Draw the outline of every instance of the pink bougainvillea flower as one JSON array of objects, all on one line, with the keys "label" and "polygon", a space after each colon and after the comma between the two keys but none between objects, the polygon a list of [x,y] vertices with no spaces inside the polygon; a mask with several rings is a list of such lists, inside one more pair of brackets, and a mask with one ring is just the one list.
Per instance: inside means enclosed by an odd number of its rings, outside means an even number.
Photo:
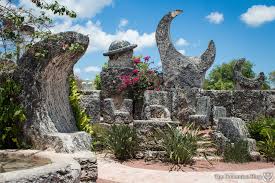
[{"label": "pink bougainvillea flower", "polygon": [[134,78],[133,79],[133,83],[136,83],[140,80],[138,79],[140,78],[136,77]]},{"label": "pink bougainvillea flower", "polygon": [[139,64],[141,62],[140,59],[141,58],[134,58],[133,60],[135,64]]},{"label": "pink bougainvillea flower", "polygon": [[135,74],[136,74],[140,71],[138,69],[134,69],[133,72]]},{"label": "pink bougainvillea flower", "polygon": [[150,56],[146,56],[145,58],[144,56],[144,59],[147,63],[149,61],[151,57]]}]

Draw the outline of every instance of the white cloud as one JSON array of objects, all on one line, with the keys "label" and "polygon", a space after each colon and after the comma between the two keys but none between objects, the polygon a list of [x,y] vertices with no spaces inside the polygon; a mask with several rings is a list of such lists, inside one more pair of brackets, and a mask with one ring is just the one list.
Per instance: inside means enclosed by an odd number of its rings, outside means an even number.
[{"label": "white cloud", "polygon": [[128,23],[129,21],[128,20],[123,18],[124,19],[121,19],[119,24],[118,27],[121,28],[125,27]]},{"label": "white cloud", "polygon": [[[79,23],[73,19],[67,17],[58,18],[51,13],[55,21],[55,26],[50,29],[55,33],[67,31],[75,31],[89,36],[90,40],[88,51],[92,52],[99,51],[107,51],[111,43],[115,40],[126,40],[139,46],[134,50],[140,50],[147,47],[151,47],[155,46],[155,32],[147,33],[142,33],[137,30],[133,29],[126,29],[128,30],[120,29],[113,33],[109,33],[104,31],[99,21],[93,22],[91,19],[94,15],[98,13],[105,7],[112,4],[112,0],[80,0],[60,0],[59,3],[66,6],[70,9],[75,10],[78,15],[77,20],[80,18],[86,18]],[[22,5],[28,8],[32,8],[36,9],[34,5],[28,0],[20,0],[19,6],[23,6]],[[126,26],[128,23],[128,19],[122,19],[119,26]],[[49,1],[54,1],[52,0],[46,0]]]},{"label": "white cloud", "polygon": [[216,12],[211,12],[210,14],[206,16],[206,19],[211,23],[215,24],[219,24],[223,22],[224,21],[224,17],[222,13]]},{"label": "white cloud", "polygon": [[256,27],[268,22],[274,21],[275,19],[275,6],[257,5],[255,5],[250,8],[245,13],[241,15],[241,20],[248,25],[254,27]]},{"label": "white cloud", "polygon": [[181,50],[177,50],[182,54],[185,55],[186,53],[187,52],[183,49],[179,49]]},{"label": "white cloud", "polygon": [[176,41],[176,46],[188,46],[189,45],[188,41],[184,40],[186,39],[180,38]]},{"label": "white cloud", "polygon": [[[81,18],[89,18],[93,17],[98,13],[100,13],[103,8],[112,4],[112,0],[69,0],[59,0],[58,3],[65,6],[70,10],[72,10],[76,12],[78,17]],[[30,7],[35,9],[35,6],[29,1],[31,0],[20,0],[19,5],[21,6]],[[54,0],[46,0],[46,2],[54,2]]]},{"label": "white cloud", "polygon": [[76,74],[80,74],[81,73],[81,69],[79,68],[74,68],[74,73]]},{"label": "white cloud", "polygon": [[100,22],[94,23],[90,20],[86,22],[86,23],[82,25],[78,24],[73,24],[72,20],[67,20],[61,23],[60,22],[52,29],[54,32],[67,31],[71,30],[72,31],[76,31],[89,36],[90,40],[90,44],[88,50],[92,52],[97,51],[104,51],[108,50],[109,45],[115,40],[126,40],[130,42],[130,43],[134,43],[138,45],[138,46],[139,47],[134,50],[140,50],[147,47],[153,47],[155,44],[155,34],[154,32],[150,33],[141,33],[136,30],[130,29],[124,30],[120,30],[113,34],[108,33],[103,31],[102,26],[101,28]]},{"label": "white cloud", "polygon": [[84,68],[84,72],[88,72],[86,73],[91,72],[96,72],[96,73],[101,71],[101,68],[97,66],[88,66]]}]

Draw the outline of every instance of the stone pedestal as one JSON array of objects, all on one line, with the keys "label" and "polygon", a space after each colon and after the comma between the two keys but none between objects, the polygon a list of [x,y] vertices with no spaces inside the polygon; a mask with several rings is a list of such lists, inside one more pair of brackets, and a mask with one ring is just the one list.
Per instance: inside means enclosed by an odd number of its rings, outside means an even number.
[{"label": "stone pedestal", "polygon": [[194,115],[190,115],[189,119],[191,123],[194,123],[195,125],[204,129],[210,126],[210,119],[209,121],[211,107],[210,104],[210,97],[201,97],[197,98],[196,114]]},{"label": "stone pedestal", "polygon": [[132,100],[130,99],[124,99],[121,105],[119,106],[117,106],[112,98],[108,98],[103,100],[103,115],[104,121],[105,123],[114,124],[128,124],[132,122],[133,120],[132,113],[133,107]]},{"label": "stone pedestal", "polygon": [[160,159],[164,157],[164,153],[159,141],[155,138],[158,130],[165,131],[169,129],[169,125],[176,128],[179,124],[178,122],[170,121],[163,121],[160,119],[157,120],[156,119],[152,120],[134,120],[133,125],[133,126],[137,132],[138,136],[140,140],[140,150],[139,155],[138,153],[139,158],[151,159]]}]

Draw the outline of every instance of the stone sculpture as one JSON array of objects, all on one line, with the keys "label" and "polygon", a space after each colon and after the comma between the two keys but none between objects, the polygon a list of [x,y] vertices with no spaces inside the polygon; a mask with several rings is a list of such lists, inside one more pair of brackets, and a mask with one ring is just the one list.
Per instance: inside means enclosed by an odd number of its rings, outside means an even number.
[{"label": "stone sculpture", "polygon": [[106,98],[108,99],[104,99],[103,104],[103,114],[104,122],[112,124],[119,124],[123,123],[128,124],[132,122],[133,121],[132,112],[133,107],[133,103],[131,99],[124,99],[121,105],[115,105],[115,103],[114,99],[110,98]]},{"label": "stone sculpture", "polygon": [[210,102],[210,97],[204,96],[205,97],[201,97],[197,98],[196,114],[192,115],[189,116],[189,120],[190,122],[195,124],[195,125],[200,127],[204,129],[210,126],[210,119],[209,121],[211,107]]},{"label": "stone sculpture", "polygon": [[153,119],[154,120],[171,120],[171,115],[170,111],[171,103],[169,99],[169,95],[167,91],[155,91],[149,90],[144,92],[144,104],[145,106],[144,111],[145,119],[149,120]]},{"label": "stone sculpture", "polygon": [[110,50],[102,55],[110,57],[109,58],[108,62],[108,66],[102,70],[101,74],[102,94],[101,92],[102,98],[114,98],[118,96],[118,95],[122,95],[122,93],[119,88],[121,81],[120,77],[124,75],[128,75],[131,74],[134,68],[134,64],[132,60],[133,54],[133,49],[138,46],[135,44],[130,44],[129,42],[125,41],[113,41],[108,49]]},{"label": "stone sculpture", "polygon": [[231,145],[239,141],[246,141],[248,145],[248,149],[247,150],[249,153],[252,159],[256,159],[255,160],[259,158],[259,153],[257,152],[256,143],[255,139],[250,138],[250,135],[248,131],[247,127],[245,123],[242,119],[233,117],[222,117],[218,119],[217,129],[213,134],[213,138],[217,146],[219,152],[223,152],[225,148],[227,145]]},{"label": "stone sculpture", "polygon": [[258,77],[253,79],[247,78],[242,75],[242,66],[245,62],[245,59],[243,58],[241,59],[239,59],[234,66],[234,72],[235,86],[235,90],[260,90],[265,80],[265,76],[263,72],[260,73]]},{"label": "stone sculpture", "polygon": [[[22,86],[23,91],[22,96],[23,104],[25,108],[27,121],[25,123],[24,132],[31,144],[37,149],[52,149],[58,152],[73,152],[90,149],[91,139],[90,135],[84,132],[78,132],[72,110],[69,101],[69,83],[68,76],[73,73],[73,66],[85,52],[89,43],[89,37],[73,32],[64,32],[66,33],[61,33],[37,43],[30,48],[21,58],[18,63],[18,68],[15,73],[16,79]],[[83,49],[72,51],[68,48],[73,44],[77,44],[83,47]],[[44,57],[39,57],[35,55],[45,49],[47,52]]]},{"label": "stone sculpture", "polygon": [[177,10],[170,12],[162,18],[158,25],[156,32],[156,40],[159,51],[163,69],[164,75],[164,84],[166,88],[187,89],[195,87],[197,88],[201,88],[203,83],[206,71],[210,68],[214,61],[216,53],[215,45],[213,41],[210,42],[206,51],[199,57],[189,57],[182,54],[176,50],[171,41],[170,34],[170,25],[173,19],[183,11],[180,10]]},{"label": "stone sculpture", "polygon": [[219,118],[227,117],[226,116],[226,108],[222,106],[214,106],[213,109],[213,120],[215,127],[218,123]]}]

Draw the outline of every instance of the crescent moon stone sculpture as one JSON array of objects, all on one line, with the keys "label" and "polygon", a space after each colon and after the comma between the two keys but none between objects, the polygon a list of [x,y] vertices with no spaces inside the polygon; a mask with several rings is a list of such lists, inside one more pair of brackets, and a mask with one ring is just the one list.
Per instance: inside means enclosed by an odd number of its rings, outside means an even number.
[{"label": "crescent moon stone sculpture", "polygon": [[177,10],[170,12],[163,17],[159,23],[156,32],[156,40],[159,51],[163,69],[164,75],[164,84],[166,88],[186,89],[193,88],[202,88],[203,83],[206,71],[210,68],[214,61],[215,60],[216,50],[214,42],[211,40],[206,51],[199,57],[189,57],[182,54],[176,50],[171,41],[170,34],[170,26],[173,19],[178,15],[182,13],[182,10]]},{"label": "crescent moon stone sculpture", "polygon": [[252,78],[247,78],[242,75],[242,67],[245,62],[245,58],[242,58],[238,60],[234,66],[234,72],[235,86],[235,90],[260,90],[265,80],[265,76],[263,72],[260,72],[258,76],[258,77],[251,79]]}]

